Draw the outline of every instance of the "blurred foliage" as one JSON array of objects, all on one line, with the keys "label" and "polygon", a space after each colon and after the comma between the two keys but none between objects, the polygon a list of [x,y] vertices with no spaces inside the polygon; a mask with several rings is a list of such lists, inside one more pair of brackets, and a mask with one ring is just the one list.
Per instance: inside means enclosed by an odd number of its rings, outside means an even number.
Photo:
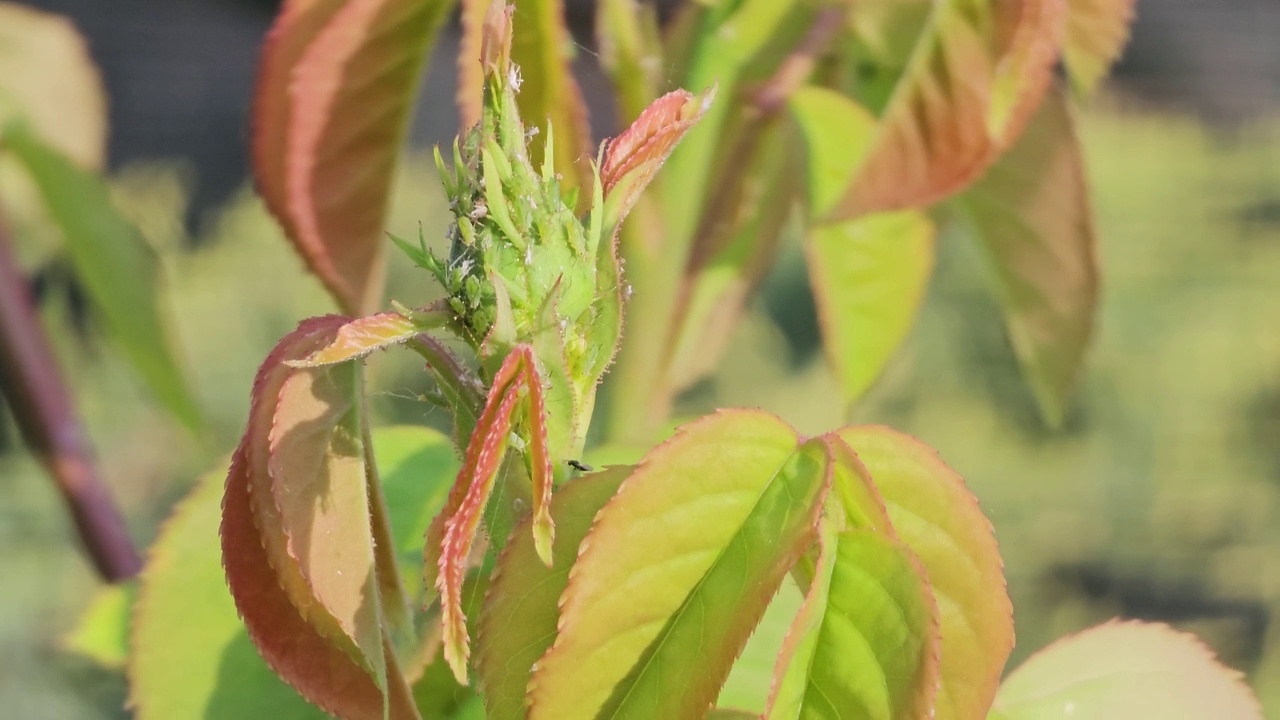
[{"label": "blurred foliage", "polygon": [[[964,237],[939,237],[940,265],[919,324],[887,372],[856,412],[855,420],[891,423],[934,446],[964,475],[997,529],[1016,611],[1018,641],[1011,667],[1052,639],[1118,615],[1163,620],[1200,634],[1229,664],[1248,672],[1269,713],[1280,713],[1280,424],[1280,282],[1280,121],[1221,135],[1188,121],[1112,107],[1089,114],[1081,127],[1099,218],[1104,285],[1101,326],[1080,393],[1060,434],[1045,430],[1017,367],[986,284],[991,275]],[[248,388],[259,359],[302,317],[331,311],[333,306],[247,190],[194,239],[181,229],[190,176],[179,166],[128,167],[113,179],[118,199],[166,264],[177,334],[216,441],[201,449],[151,400],[119,356],[102,351],[92,317],[87,339],[72,332],[65,295],[47,294],[44,312],[62,353],[89,354],[71,379],[109,481],[132,519],[136,539],[148,543],[176,498],[233,445],[247,412]],[[0,694],[15,717],[117,717],[124,685],[59,652],[56,637],[70,628],[96,582],[75,546],[57,498],[29,457],[13,452],[0,456],[0,481],[10,499],[0,510],[0,566],[8,577],[0,611]],[[763,406],[810,433],[842,424],[838,389],[821,359],[802,262],[795,247],[775,270],[715,377],[694,389],[681,404],[682,415],[728,405]],[[448,418],[416,397],[426,389],[425,375],[408,353],[371,362],[375,420],[442,425]],[[431,166],[424,155],[401,166],[389,229],[401,236],[442,240],[446,216]],[[390,296],[411,305],[431,300],[425,276],[391,252]]]}]

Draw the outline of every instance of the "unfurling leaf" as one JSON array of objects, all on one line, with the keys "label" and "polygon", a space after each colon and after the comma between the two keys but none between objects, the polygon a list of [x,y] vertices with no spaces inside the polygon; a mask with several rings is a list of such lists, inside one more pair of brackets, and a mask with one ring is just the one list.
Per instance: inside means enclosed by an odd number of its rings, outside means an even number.
[{"label": "unfurling leaf", "polygon": [[1084,166],[1065,94],[1056,90],[1049,94],[1017,145],[961,198],[960,206],[991,265],[1012,344],[1046,421],[1054,427],[1062,423],[1066,402],[1077,381],[1092,333],[1099,291],[1094,223],[1088,199]]},{"label": "unfurling leaf", "polygon": [[386,312],[351,320],[338,329],[330,343],[300,361],[289,363],[295,367],[317,367],[345,362],[362,358],[373,352],[406,342],[427,330],[443,324],[444,320],[434,321],[436,316],[423,314],[416,317],[395,312]]},{"label": "unfurling leaf", "polygon": [[330,343],[347,319],[330,316],[306,321],[277,345],[257,374],[247,429],[227,475],[222,524],[222,548],[228,583],[250,636],[272,669],[310,701],[329,712],[348,718],[418,717],[392,645],[410,627],[408,601],[401,582],[380,487],[372,459],[358,366],[351,363],[302,370],[287,365]]},{"label": "unfurling leaf", "polygon": [[1210,650],[1196,638],[1163,625],[1134,622],[1110,622],[1058,641],[1038,652],[1010,674],[999,689],[994,708],[1006,720],[1076,717],[1104,720],[1262,720],[1262,708],[1238,672],[1219,664]]},{"label": "unfurling leaf", "polygon": [[381,303],[383,272],[381,236],[394,168],[427,49],[453,4],[450,0],[287,0],[268,35],[259,70],[253,110],[253,164],[257,188],[302,257],[347,313],[365,314]]},{"label": "unfurling leaf", "polygon": [[830,476],[830,462],[822,440],[801,444],[793,429],[760,411],[724,411],[684,427],[675,437],[650,452],[599,514],[585,539],[561,601],[557,638],[532,674],[529,699],[530,719],[635,715],[666,718],[701,717],[715,699],[734,659],[796,558],[813,542],[817,518]]},{"label": "unfurling leaf", "polygon": [[1119,58],[1128,39],[1136,0],[1068,0],[1069,10],[1067,32],[1064,49],[1064,62],[1074,90],[1083,96],[1091,93],[1108,72],[1112,64]]},{"label": "unfurling leaf", "polygon": [[940,720],[964,720],[982,717],[990,707],[1002,670],[1014,643],[1012,611],[1003,576],[1001,561],[990,524],[959,476],[939,459],[934,451],[913,438],[884,427],[854,425],[836,433],[856,452],[884,501],[897,538],[919,558],[938,608],[941,638],[940,682],[934,716]]}]

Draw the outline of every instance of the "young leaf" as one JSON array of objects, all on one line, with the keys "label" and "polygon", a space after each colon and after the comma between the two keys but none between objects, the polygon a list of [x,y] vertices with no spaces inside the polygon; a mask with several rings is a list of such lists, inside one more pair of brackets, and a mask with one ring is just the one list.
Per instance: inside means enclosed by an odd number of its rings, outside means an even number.
[{"label": "young leaf", "polygon": [[302,256],[347,313],[365,314],[381,301],[383,268],[381,232],[394,168],[428,47],[453,4],[448,0],[289,0],[280,13],[264,47],[253,111],[253,157],[258,190]]},{"label": "young leaf", "polygon": [[90,56],[84,40],[69,19],[20,4],[0,2],[0,130],[17,117],[38,133],[41,140],[86,170],[100,170],[104,161],[106,138],[106,100],[100,75]]},{"label": "young leaf", "polygon": [[[277,720],[306,720],[328,717],[278,678],[256,650],[229,594],[217,539],[224,472],[204,477],[165,525],[153,547],[133,615],[129,669],[132,705],[140,720],[201,717],[210,720],[235,720],[266,715]],[[420,427],[389,427],[374,432],[375,452],[391,508],[389,517],[401,562],[416,568],[421,562],[421,531],[440,508],[457,465],[450,439],[438,432]],[[300,659],[322,664],[327,654],[321,653]],[[295,650],[303,652],[310,646],[301,634]]]},{"label": "young leaf", "polygon": [[296,367],[316,367],[344,362],[361,358],[373,352],[406,342],[432,326],[423,319],[407,316],[397,312],[385,312],[355,319],[339,328],[332,341],[303,360],[292,364]]},{"label": "young leaf", "polygon": [[825,352],[841,386],[845,404],[853,403],[871,386],[910,331],[923,301],[934,262],[934,225],[919,211],[896,211],[865,216],[852,221],[813,227],[805,247],[809,275],[818,313]]},{"label": "young leaf", "polygon": [[530,719],[641,716],[669,718],[700,717],[711,706],[736,656],[788,570],[813,539],[818,512],[830,475],[827,453],[820,440],[801,445],[793,429],[760,411],[726,411],[693,423],[647,455],[598,516],[585,540],[561,601],[559,635],[534,672],[530,687]]},{"label": "young leaf", "polygon": [[38,187],[50,213],[61,229],[72,264],[96,308],[100,311],[110,332],[159,401],[190,429],[199,432],[203,423],[174,353],[160,291],[160,268],[154,253],[139,234],[116,210],[101,179],[81,168],[40,140],[25,123],[15,122],[0,130],[0,151],[9,151],[26,169]]},{"label": "young leaf", "polygon": [[830,219],[848,219],[871,212],[923,206],[958,190],[976,178],[995,157],[1016,138],[1048,85],[1065,23],[1067,0],[1025,0],[987,5],[955,0],[937,1],[880,123],[856,177],[843,193]]},{"label": "young leaf", "polygon": [[1006,720],[1027,720],[1056,717],[1191,720],[1215,718],[1226,720],[1262,720],[1261,707],[1240,674],[1218,663],[1212,652],[1193,636],[1176,631],[1164,625],[1133,622],[1110,622],[1058,641],[1038,652],[1010,674],[996,696],[995,708]]},{"label": "young leaf", "polygon": [[516,528],[498,561],[479,619],[476,644],[476,669],[490,720],[523,720],[526,710],[526,691],[533,667],[555,639],[559,611],[558,601],[569,580],[570,570],[578,554],[580,545],[598,511],[605,505],[632,470],[629,466],[616,466],[576,479],[554,496],[551,506],[559,537],[550,568],[540,561],[526,520]]},{"label": "young leaf", "polygon": [[931,716],[938,684],[940,639],[937,608],[918,560],[903,543],[873,530],[853,529],[838,533],[836,523],[824,523],[816,572],[805,601],[793,625],[780,658],[766,718],[855,717],[883,720]]},{"label": "young leaf", "polygon": [[1111,66],[1120,55],[1129,38],[1130,26],[1134,13],[1135,0],[1068,0],[1069,10],[1067,31],[1064,49],[1064,62],[1074,90],[1082,96],[1092,92],[1109,71]]},{"label": "young leaf", "polygon": [[1048,424],[1060,426],[1067,397],[1074,388],[1092,332],[1099,292],[1095,234],[1081,154],[1074,130],[1074,123],[1064,93],[1050,92],[1018,144],[963,196],[959,205],[971,224],[973,232],[991,262],[1013,347]]},{"label": "young leaf", "polygon": [[1001,561],[990,524],[958,475],[939,460],[934,451],[913,438],[879,426],[854,426],[841,429],[837,434],[853,449],[870,474],[885,503],[897,538],[920,558],[938,607],[941,636],[941,680],[934,715],[940,720],[982,717],[990,706],[1000,675],[1014,643],[1012,609],[1002,572]]}]

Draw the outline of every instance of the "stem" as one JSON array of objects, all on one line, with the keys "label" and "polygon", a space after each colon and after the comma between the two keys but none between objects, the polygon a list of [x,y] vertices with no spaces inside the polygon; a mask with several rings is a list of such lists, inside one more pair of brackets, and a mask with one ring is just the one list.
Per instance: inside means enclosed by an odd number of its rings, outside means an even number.
[{"label": "stem", "polygon": [[4,227],[0,221],[0,392],[8,400],[17,424],[32,453],[38,457],[62,494],[78,533],[98,573],[111,583],[135,576],[141,568],[141,560],[113,498],[98,474],[91,446],[66,387],[58,373],[56,360],[40,322],[25,280],[18,271]]}]

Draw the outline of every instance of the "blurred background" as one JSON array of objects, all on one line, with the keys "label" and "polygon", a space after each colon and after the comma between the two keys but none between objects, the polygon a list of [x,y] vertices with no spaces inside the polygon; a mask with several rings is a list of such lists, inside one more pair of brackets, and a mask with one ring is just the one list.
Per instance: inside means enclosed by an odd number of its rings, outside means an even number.
[{"label": "blurred background", "polygon": [[[1018,640],[1011,666],[1056,637],[1117,616],[1163,621],[1199,634],[1228,664],[1247,673],[1271,717],[1280,718],[1280,46],[1280,4],[1272,0],[1148,0],[1140,2],[1133,40],[1108,90],[1080,113],[1100,236],[1105,300],[1087,371],[1064,431],[1046,429],[1018,372],[982,267],[963,236],[941,237],[939,267],[918,327],[854,419],[893,424],[933,445],[965,477],[995,525],[1015,606]],[[300,319],[332,308],[251,193],[246,183],[246,119],[257,47],[278,4],[264,0],[36,0],[28,4],[73,17],[102,69],[110,104],[110,170],[116,197],[165,260],[170,299],[189,369],[213,428],[214,443],[200,447],[160,410],[101,336],[67,270],[40,251],[47,241],[35,230],[18,233],[24,267],[31,273],[108,480],[124,506],[138,544],[148,544],[174,502],[233,446],[244,421],[252,372],[271,346]],[[119,717],[125,690],[118,681],[60,650],[60,640],[97,586],[53,488],[22,448],[9,419],[0,411],[0,692],[6,716],[29,718]],[[717,375],[693,389],[678,410],[691,415],[715,406],[758,405],[780,414],[807,433],[842,424],[835,386],[823,365],[801,258],[793,247],[773,271]],[[452,101],[455,36],[447,31],[431,64],[392,213],[392,233],[442,238],[446,218],[426,149],[457,131]],[[447,419],[417,398],[426,387],[414,361],[388,354],[375,364],[375,411],[386,421],[442,424]],[[591,3],[569,3],[581,50],[578,64],[597,135],[611,134],[612,119],[590,49]],[[410,304],[430,299],[423,275],[394,257],[391,296]]]}]

